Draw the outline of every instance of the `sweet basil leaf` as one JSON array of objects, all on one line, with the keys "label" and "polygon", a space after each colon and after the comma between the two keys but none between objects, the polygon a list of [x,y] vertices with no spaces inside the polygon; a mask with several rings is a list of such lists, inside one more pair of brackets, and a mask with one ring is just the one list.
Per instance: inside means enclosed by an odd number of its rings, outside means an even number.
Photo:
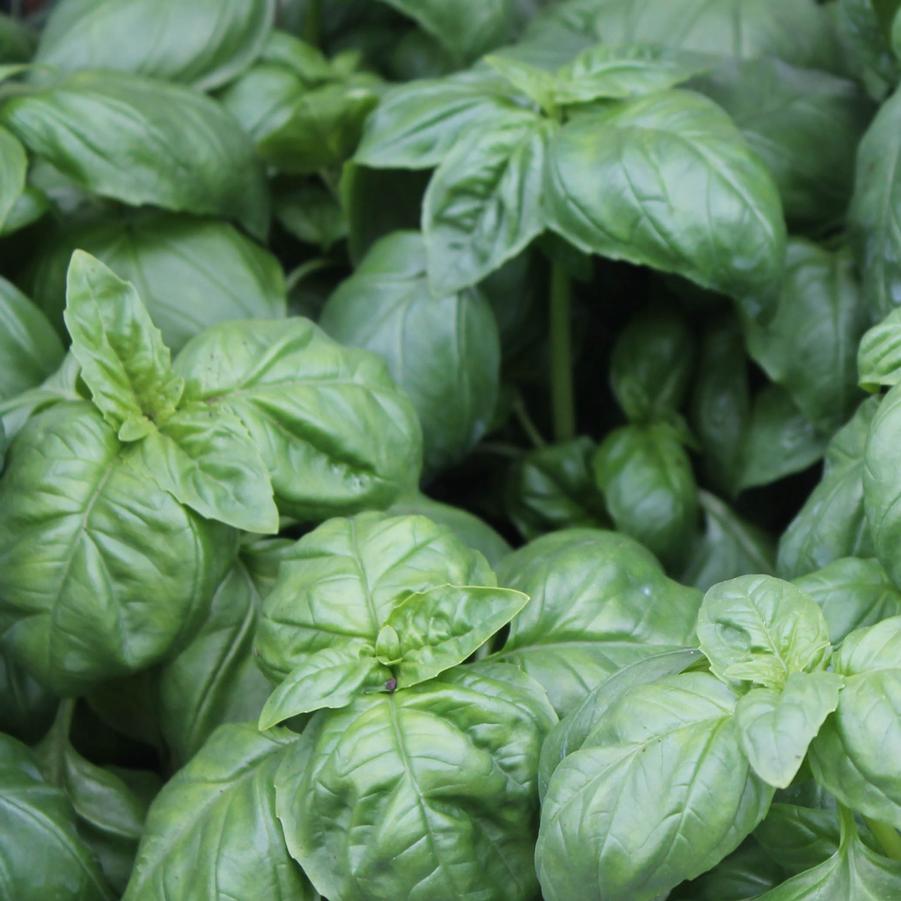
[{"label": "sweet basil leaf", "polygon": [[822,477],[780,539],[777,564],[777,573],[786,578],[795,578],[824,566],[836,559],[848,556],[873,557],[873,543],[864,508],[864,482],[865,448],[870,426],[878,406],[877,399],[870,399],[862,404],[847,424],[837,432],[827,447]]},{"label": "sweet basil leaf", "polygon": [[[888,29],[877,14],[877,4],[866,0],[840,0],[836,7],[836,29],[848,67],[866,87],[871,96],[881,99],[896,84],[899,72],[898,61],[893,56],[888,41]],[[889,4],[878,3],[883,11]]]},{"label": "sweet basil leaf", "polygon": [[274,777],[279,764],[293,746],[297,736],[286,730],[273,730],[263,735],[251,724],[232,724],[220,727],[188,764],[171,779],[151,806],[136,865],[123,899],[137,901],[183,894],[195,897],[207,897],[212,880],[216,892],[237,898],[261,896],[278,901],[312,901],[316,896],[299,867],[290,859],[276,818]]},{"label": "sweet basil leaf", "polygon": [[426,252],[423,240],[416,232],[395,232],[374,244],[351,277],[343,282],[324,307],[319,324],[330,335],[343,344],[372,351],[385,360],[392,378],[411,399],[423,428],[424,463],[427,474],[433,474],[462,459],[488,430],[497,400],[501,351],[493,310],[481,293],[468,291],[431,295],[426,274]]},{"label": "sweet basil leaf", "polygon": [[[566,758],[555,770],[544,798],[535,860],[544,897],[551,901],[603,896],[649,901],[664,895],[684,880],[700,875],[736,848],[766,814],[773,792],[752,773],[741,752],[733,714],[736,698],[728,688],[708,673],[668,676],[652,684],[634,686],[607,711],[588,744]],[[631,804],[616,804],[617,797],[631,797]],[[678,851],[690,845],[691,855]]]},{"label": "sweet basil leaf", "polygon": [[500,583],[528,594],[530,601],[511,623],[508,638],[494,657],[517,665],[543,685],[560,716],[581,702],[587,693],[619,668],[662,651],[694,644],[694,627],[701,594],[668,579],[656,559],[645,549],[625,535],[598,530],[574,529],[559,531],[536,539],[504,560],[498,571]]},{"label": "sweet basil leaf", "polygon": [[782,688],[791,673],[815,671],[826,668],[831,652],[826,622],[817,604],[791,583],[766,575],[747,575],[713,586],[705,595],[698,614],[697,630],[701,649],[708,658],[712,671],[725,681],[745,680],[767,687]]},{"label": "sweet basil leaf", "polygon": [[447,878],[459,896],[483,894],[525,901],[537,893],[532,858],[537,805],[535,778],[541,741],[556,719],[537,685],[511,666],[485,663],[455,668],[428,682],[393,694],[380,693],[360,698],[349,709],[319,712],[287,755],[276,776],[278,812],[289,849],[320,893],[329,897],[355,897],[366,894],[423,901],[448,890]]},{"label": "sweet basil leaf", "polygon": [[772,805],[766,817],[754,832],[754,838],[772,859],[793,874],[817,866],[837,851],[840,838],[839,820],[835,809],[813,808],[778,802]]},{"label": "sweet basil leaf", "polygon": [[878,392],[881,386],[894,387],[901,379],[901,309],[891,311],[883,320],[869,329],[862,337],[858,350],[857,363],[859,384],[865,390],[872,393]]},{"label": "sweet basil leaf", "polygon": [[347,235],[347,219],[335,194],[324,186],[314,181],[303,181],[277,193],[275,200],[275,215],[282,227],[302,242],[317,246],[326,252]]},{"label": "sweet basil leaf", "polygon": [[387,374],[384,364],[372,354],[338,345],[307,319],[229,322],[214,326],[191,340],[175,359],[175,369],[188,383],[186,398],[228,411],[239,419],[258,447],[269,472],[280,514],[312,521],[367,506],[386,506],[418,479],[422,439],[415,412]]},{"label": "sweet basil leaf", "polygon": [[785,877],[785,872],[771,860],[761,847],[747,839],[741,846],[706,873],[686,884],[681,891],[694,901],[745,901],[749,898],[756,898],[763,892],[779,884]]},{"label": "sweet basil leaf", "polygon": [[0,177],[0,230],[4,227],[16,203],[24,191],[27,162],[24,148],[19,140],[5,128],[0,128],[0,165],[2,165],[2,177]]},{"label": "sweet basil leaf", "polygon": [[42,737],[51,725],[58,706],[58,698],[41,683],[32,677],[12,656],[8,651],[0,650],[0,731],[30,744]]},{"label": "sweet basil leaf", "polygon": [[81,375],[91,392],[95,404],[122,440],[137,440],[152,431],[155,423],[164,423],[172,417],[184,391],[184,381],[172,372],[170,354],[133,285],[120,279],[99,260],[82,251],[73,253],[67,279],[65,322],[72,339],[72,352],[81,367]]},{"label": "sweet basil leaf", "polygon": [[268,227],[268,194],[262,170],[248,138],[216,102],[192,90],[122,72],[111,78],[108,73],[90,71],[75,73],[62,82],[6,99],[0,107],[0,119],[29,149],[85,190],[135,206],[147,203],[172,210],[234,218],[255,235],[264,236]]},{"label": "sweet basil leaf", "polygon": [[672,563],[681,559],[693,533],[698,512],[697,487],[689,458],[675,429],[666,422],[647,425],[632,425],[619,428],[608,434],[597,450],[593,463],[596,482],[604,496],[606,506],[617,529],[640,541],[665,562]]}]

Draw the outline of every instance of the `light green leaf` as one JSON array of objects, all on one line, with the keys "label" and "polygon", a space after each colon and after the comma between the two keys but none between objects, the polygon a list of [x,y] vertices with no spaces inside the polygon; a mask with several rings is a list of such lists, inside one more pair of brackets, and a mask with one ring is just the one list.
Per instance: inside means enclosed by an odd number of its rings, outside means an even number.
[{"label": "light green leaf", "polygon": [[25,184],[27,161],[24,148],[19,140],[5,128],[0,128],[0,170],[3,174],[0,178],[0,229],[2,229],[7,221],[13,208],[25,189]]},{"label": "light green leaf", "polygon": [[765,687],[782,688],[791,673],[815,671],[826,668],[831,652],[826,622],[817,604],[791,583],[766,575],[747,575],[714,586],[705,594],[698,616],[697,628],[701,649],[708,658],[712,671],[724,680],[750,681]]},{"label": "light green leaf", "polygon": [[786,788],[792,781],[803,763],[810,742],[814,739],[828,716],[838,705],[842,680],[840,676],[827,672],[794,672],[789,675],[781,691],[768,688],[755,688],[739,699],[736,709],[736,718],[742,750],[757,775],[767,783],[778,788]]},{"label": "light green leaf", "polygon": [[170,352],[163,342],[161,333],[153,324],[134,286],[122,280],[97,259],[82,251],[75,251],[68,272],[64,318],[72,340],[72,353],[80,364],[82,377],[90,389],[94,402],[112,427],[118,430],[121,440],[135,440],[149,433],[155,425],[162,425],[172,417],[184,391],[184,380],[172,373]]},{"label": "light green leaf", "polygon": [[487,56],[484,61],[505,79],[517,90],[536,103],[540,108],[549,113],[553,112],[557,85],[557,76],[548,70],[531,64],[505,52],[501,52]]},{"label": "light green leaf", "polygon": [[868,330],[862,337],[858,350],[857,362],[859,384],[865,390],[871,393],[877,393],[882,386],[892,387],[901,381],[901,309],[893,309],[883,320]]}]

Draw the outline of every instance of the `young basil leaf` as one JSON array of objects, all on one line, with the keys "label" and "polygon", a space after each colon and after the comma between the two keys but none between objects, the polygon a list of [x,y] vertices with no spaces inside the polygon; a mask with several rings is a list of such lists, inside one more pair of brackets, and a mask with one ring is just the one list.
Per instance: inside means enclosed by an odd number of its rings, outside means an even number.
[{"label": "young basil leaf", "polygon": [[59,83],[6,99],[0,107],[0,120],[33,152],[85,190],[135,206],[149,203],[171,210],[235,218],[256,236],[264,236],[268,228],[269,200],[264,176],[249,139],[217,102],[187,88],[120,72],[112,79],[107,72],[78,72]]},{"label": "young basil leaf", "polygon": [[269,471],[280,513],[307,521],[367,507],[385,507],[417,480],[420,468],[421,434],[415,411],[390,378],[383,363],[370,353],[340,346],[307,319],[295,318],[288,320],[229,322],[216,325],[189,341],[175,360],[176,371],[188,381],[187,400],[204,402],[215,410],[224,410],[236,416],[251,435]]},{"label": "young basil leaf", "polygon": [[444,159],[431,180],[424,199],[422,224],[428,258],[429,281],[435,293],[449,293],[476,284],[519,253],[546,228],[542,204],[543,182],[547,147],[556,126],[531,112],[508,113],[504,118],[461,139]]},{"label": "young basil leaf", "polygon": [[141,901],[173,896],[208,897],[212,883],[218,893],[234,898],[264,897],[276,901],[312,901],[316,896],[305,877],[289,856],[276,818],[274,777],[280,763],[295,745],[296,735],[286,730],[274,730],[262,735],[253,724],[232,724],[219,727],[195,757],[169,781],[151,806],[133,874],[122,901]]},{"label": "young basil leaf", "polygon": [[646,656],[695,643],[694,627],[701,594],[668,579],[654,556],[625,535],[597,530],[574,529],[559,531],[535,540],[504,559],[499,569],[500,583],[526,593],[532,599],[511,623],[505,644],[494,656],[498,659],[514,663],[543,685],[556,710],[563,716],[581,702],[586,694],[613,672]]},{"label": "young basil leaf", "polygon": [[0,230],[4,227],[16,203],[25,189],[25,182],[27,161],[24,148],[19,140],[5,128],[0,128],[0,165],[2,173],[0,180]]},{"label": "young basil leaf", "polygon": [[863,479],[865,450],[869,429],[879,403],[877,399],[870,399],[861,404],[849,422],[835,434],[827,447],[822,477],[780,539],[777,563],[777,573],[786,578],[795,578],[824,566],[836,559],[848,556],[873,556],[873,543],[865,512]]},{"label": "young basil leaf", "polygon": [[503,51],[485,58],[485,62],[503,77],[517,90],[530,99],[549,115],[555,111],[555,100],[558,77],[554,73],[518,58],[516,54],[509,55]]},{"label": "young basil leaf", "polygon": [[122,70],[190,84],[207,91],[227,82],[253,61],[260,51],[272,25],[275,7],[274,0],[199,0],[187,6],[178,0],[64,0],[55,5],[42,31],[35,62],[68,71],[90,68]]},{"label": "young basil leaf", "polygon": [[901,92],[896,92],[881,108],[863,138],[858,148],[855,188],[848,218],[862,280],[864,299],[874,320],[883,318],[901,303],[901,236],[897,227],[897,210],[901,200]]},{"label": "young basil leaf", "polygon": [[698,614],[697,630],[701,649],[710,662],[711,670],[724,681],[748,681],[770,688],[781,688],[791,673],[816,671],[826,668],[831,652],[826,622],[817,604],[791,583],[766,575],[748,575],[715,585],[705,595]]},{"label": "young basil leaf", "polygon": [[157,425],[163,425],[173,416],[184,389],[184,380],[172,373],[170,354],[133,285],[120,279],[99,260],[82,251],[75,251],[68,272],[64,318],[72,340],[72,353],[80,364],[82,377],[90,389],[95,404],[112,427],[118,430],[120,439],[129,441],[144,437]]},{"label": "young basil leaf", "polygon": [[276,683],[284,679],[311,654],[323,649],[357,648],[362,641],[374,647],[379,633],[397,604],[412,593],[443,584],[495,586],[496,578],[481,555],[464,546],[450,530],[420,516],[389,517],[371,512],[346,519],[331,519],[303,537],[284,558],[275,584],[264,602],[256,640],[257,659],[264,673]]},{"label": "young basil leaf", "polygon": [[860,342],[857,359],[859,386],[871,393],[877,393],[882,386],[892,387],[901,381],[901,310],[893,309],[883,320],[869,329],[863,336]]},{"label": "young basil leaf", "polygon": [[510,621],[529,601],[529,596],[519,591],[502,588],[453,585],[441,585],[408,596],[392,610],[385,623],[385,628],[393,630],[399,640],[395,655],[397,664],[392,666],[397,688],[405,688],[428,680],[464,661]]},{"label": "young basil leaf", "polygon": [[279,532],[279,518],[268,473],[258,448],[239,419],[226,409],[217,409],[201,403],[186,404],[159,428],[147,435],[137,448],[142,460],[158,485],[205,518],[215,520],[245,531],[267,534]]},{"label": "young basil leaf", "polygon": [[548,152],[547,217],[549,227],[582,250],[675,273],[705,287],[739,299],[747,296],[765,298],[777,288],[784,253],[785,229],[778,192],[770,177],[726,114],[705,97],[674,89],[577,116],[554,136]]},{"label": "young basil leaf", "polygon": [[640,541],[666,563],[680,561],[694,532],[698,511],[697,487],[689,458],[674,428],[666,422],[647,425],[632,425],[619,428],[608,434],[597,450],[593,463],[596,482],[604,496],[606,506],[617,529]]},{"label": "young basil leaf", "polygon": [[358,698],[349,709],[318,712],[275,775],[278,813],[291,854],[299,862],[319,892],[330,898],[381,897],[421,901],[438,896],[475,897],[480,893],[517,901],[527,901],[537,894],[533,864],[533,829],[538,816],[535,777],[541,740],[557,719],[538,686],[514,666],[481,663],[455,668],[430,681],[394,694],[381,693]]},{"label": "young basil leaf", "polygon": [[736,718],[742,750],[756,774],[771,786],[785,789],[792,781],[803,763],[809,744],[816,736],[826,719],[838,706],[842,678],[836,674],[827,672],[793,672],[788,677],[781,691],[768,688],[756,688],[740,698],[736,707]]},{"label": "young basil leaf", "polygon": [[116,436],[91,404],[59,403],[29,421],[13,443],[0,489],[0,622],[6,647],[40,680],[61,694],[75,694],[91,684],[144,669],[158,661],[202,619],[215,587],[229,563],[234,537],[230,530],[196,516],[156,486],[151,473],[131,454],[124,454]]},{"label": "young basil leaf", "polygon": [[[766,814],[773,792],[752,773],[741,752],[733,714],[736,699],[730,689],[708,673],[688,673],[631,688],[607,711],[588,743],[566,758],[555,770],[545,795],[535,861],[544,898],[554,901],[607,897],[647,901],[664,896],[683,880],[696,877],[734,850]],[[623,796],[632,799],[630,804],[616,803]],[[681,852],[691,846],[691,855]]]},{"label": "young basil leaf", "polygon": [[831,643],[838,646],[854,630],[901,614],[901,592],[890,580],[879,560],[848,557],[835,560],[824,567],[794,579],[794,584],[820,605],[828,625]]},{"label": "young basil leaf", "polygon": [[[14,739],[0,734],[0,791],[5,801],[0,807],[0,830],[4,836],[3,865],[0,875],[0,891],[5,897],[36,901],[40,896],[65,898],[74,901],[112,901],[115,895],[107,883],[89,847],[79,836],[76,830],[74,812],[62,791],[46,783],[27,747]],[[40,886],[36,888],[36,874],[40,874]]]},{"label": "young basil leaf", "polygon": [[431,475],[459,462],[487,432],[496,405],[502,352],[493,311],[482,293],[465,291],[432,296],[426,276],[425,246],[419,233],[397,232],[375,243],[352,275],[341,284],[324,307],[319,322],[324,331],[343,344],[372,351],[385,360],[392,378],[412,401],[423,428],[425,471]]}]

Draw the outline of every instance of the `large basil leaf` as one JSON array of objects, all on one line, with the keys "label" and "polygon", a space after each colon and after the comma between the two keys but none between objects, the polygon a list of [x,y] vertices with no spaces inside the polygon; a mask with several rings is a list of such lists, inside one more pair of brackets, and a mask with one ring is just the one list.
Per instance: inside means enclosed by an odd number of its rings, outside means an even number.
[{"label": "large basil leaf", "polygon": [[251,434],[268,468],[280,513],[300,519],[313,520],[364,507],[386,506],[418,479],[422,439],[414,410],[390,378],[383,363],[372,354],[338,345],[309,320],[297,318],[286,321],[221,322],[191,340],[175,359],[175,368],[189,382],[185,398],[233,413]]},{"label": "large basil leaf", "polygon": [[617,529],[640,541],[665,562],[680,561],[694,532],[698,510],[697,488],[689,458],[675,429],[666,422],[648,425],[631,425],[614,430],[604,439],[595,455],[593,463],[596,483],[603,493],[607,509]]},{"label": "large basil leaf", "polygon": [[865,448],[869,429],[879,403],[877,399],[870,399],[862,404],[848,423],[836,433],[827,448],[822,477],[780,539],[777,563],[777,573],[786,578],[795,578],[824,566],[834,560],[848,556],[873,556],[873,544],[864,508],[864,488],[863,481]]},{"label": "large basil leaf", "polygon": [[279,764],[293,747],[297,736],[286,730],[275,730],[262,734],[251,724],[220,726],[194,758],[169,781],[151,806],[133,874],[123,898],[129,901],[175,897],[200,899],[261,897],[275,901],[303,901],[316,898],[302,871],[290,858],[276,818],[274,779]]},{"label": "large basil leaf", "polygon": [[177,211],[234,218],[259,237],[268,231],[269,201],[263,173],[249,139],[218,103],[192,90],[124,73],[79,72],[59,83],[6,99],[0,109],[0,119],[32,151],[85,190],[135,206],[147,203]]},{"label": "large basil leaf", "polygon": [[253,61],[260,51],[271,27],[275,8],[275,0],[201,0],[187,4],[177,0],[64,0],[55,5],[42,31],[35,59],[37,63],[70,71],[89,68],[122,70],[191,84],[207,90],[227,82]]},{"label": "large basil leaf", "polygon": [[629,101],[574,118],[552,138],[548,155],[547,215],[549,227],[582,250],[678,274],[703,286],[739,299],[758,298],[761,303],[774,289],[780,276],[786,231],[778,192],[767,171],[750,150],[727,115],[711,101],[691,92],[672,90]]},{"label": "large basil leaf", "polygon": [[859,145],[854,195],[849,212],[849,227],[855,242],[857,260],[862,276],[864,297],[874,321],[880,319],[901,303],[901,229],[898,224],[901,213],[901,90],[898,90],[882,107]]},{"label": "large basil leaf", "polygon": [[424,198],[422,224],[429,261],[429,277],[433,289],[442,294],[476,284],[523,250],[545,227],[542,205],[543,181],[547,147],[555,126],[532,113],[523,111],[516,114],[510,113],[491,127],[479,129],[456,144],[435,172]]},{"label": "large basil leaf", "polygon": [[863,814],[901,829],[901,778],[893,756],[886,750],[896,747],[901,740],[901,668],[898,661],[901,648],[901,615],[872,626],[858,630],[845,639],[834,663],[835,670],[847,678],[835,714],[829,719],[812,745],[809,760],[816,779],[842,803]]},{"label": "large basil leaf", "polygon": [[707,492],[700,491],[699,499],[704,518],[704,532],[695,539],[689,550],[686,565],[679,578],[681,582],[706,590],[716,583],[750,573],[773,573],[775,569],[775,544],[771,536],[754,525],[744,520],[720,500]]},{"label": "large basil leaf", "polygon": [[312,653],[328,648],[336,650],[346,645],[356,649],[363,642],[374,650],[380,631],[399,602],[411,594],[442,585],[494,587],[496,579],[481,554],[464,546],[451,530],[420,516],[387,517],[373,512],[350,518],[333,518],[305,536],[284,556],[278,578],[265,600],[257,631],[256,646],[259,664],[270,679],[279,683]]},{"label": "large basil leaf", "polygon": [[300,741],[290,749],[275,778],[278,812],[290,850],[320,893],[332,898],[437,901],[483,896],[526,901],[537,894],[532,858],[537,809],[536,773],[541,740],[557,719],[538,686],[511,666],[485,663],[455,668],[430,681],[402,692],[365,696],[343,711],[320,711],[307,727]]},{"label": "large basil leaf", "polygon": [[0,489],[0,617],[6,645],[20,662],[49,686],[64,694],[74,693],[95,682],[143,669],[160,659],[202,619],[215,586],[227,564],[232,544],[229,530],[201,519],[157,487],[150,473],[131,455],[123,455],[115,434],[91,405],[76,402],[59,404],[29,421],[12,445]]},{"label": "large basil leaf", "polygon": [[700,875],[732,851],[766,814],[773,792],[753,775],[741,752],[733,712],[737,700],[729,689],[708,673],[668,676],[655,683],[633,687],[606,712],[589,742],[557,766],[544,797],[536,861],[544,898],[550,901],[586,901],[600,897],[618,901],[649,901],[664,896],[681,881]]},{"label": "large basil leaf", "polygon": [[772,320],[764,327],[749,326],[749,351],[772,380],[784,386],[800,411],[819,431],[833,433],[851,414],[858,399],[856,364],[856,348],[867,323],[867,315],[862,303],[851,256],[847,250],[830,252],[806,240],[795,238],[789,242],[779,305]]},{"label": "large basil leaf", "polygon": [[698,614],[697,629],[701,649],[710,662],[711,670],[725,681],[745,680],[767,687],[781,688],[791,673],[823,670],[829,661],[831,650],[826,623],[820,608],[796,586],[776,578],[763,575],[747,575],[713,586],[705,595]]},{"label": "large basil leaf", "polygon": [[872,114],[871,106],[854,82],[818,71],[793,67],[777,58],[724,61],[711,73],[693,81],[690,86],[716,101],[732,118],[753,150],[758,154],[772,174],[780,192],[786,216],[790,222],[807,223],[820,227],[822,223],[838,221],[844,215],[853,187],[855,150]]},{"label": "large basil leaf", "polygon": [[53,373],[62,361],[63,349],[59,339],[45,317],[35,305],[11,283],[0,277],[0,399],[7,399],[36,386]]},{"label": "large basil leaf", "polygon": [[595,529],[562,530],[539,538],[504,559],[498,571],[500,583],[530,595],[529,604],[512,620],[507,640],[494,657],[517,665],[543,685],[560,716],[566,714],[611,673],[641,658],[694,643],[694,629],[701,593],[668,579],[654,556],[628,537]]},{"label": "large basil leaf", "polygon": [[76,221],[51,233],[48,239],[39,244],[26,276],[26,284],[37,303],[52,320],[61,324],[66,274],[73,250],[80,247],[102,261],[120,277],[136,285],[155,325],[161,330],[165,344],[175,352],[206,327],[225,320],[258,318],[273,319],[285,315],[285,284],[281,268],[276,258],[225,222],[161,213],[154,213],[94,222]]},{"label": "large basil leaf", "polygon": [[45,783],[30,752],[23,744],[5,735],[0,735],[0,828],[4,838],[0,854],[0,891],[5,897],[19,901],[43,901],[55,897],[83,901],[111,901],[115,896],[107,884],[93,855],[76,831],[73,810],[62,791]]},{"label": "large basil leaf", "polygon": [[829,628],[830,640],[834,646],[840,644],[848,634],[855,630],[901,614],[901,591],[892,583],[879,560],[848,557],[835,560],[824,567],[796,578],[794,582],[801,590],[820,605]]},{"label": "large basil leaf", "polygon": [[410,396],[423,427],[423,453],[426,472],[432,474],[462,459],[489,429],[497,400],[501,352],[496,323],[491,307],[480,293],[469,291],[432,296],[426,276],[425,244],[416,232],[398,232],[377,241],[349,279],[343,282],[324,307],[319,325],[338,342],[374,352],[385,360],[393,380]]},{"label": "large basil leaf", "polygon": [[600,527],[608,524],[603,498],[595,484],[591,464],[596,447],[593,441],[584,435],[571,441],[537,448],[529,452],[510,467],[506,492],[506,506],[508,515],[522,535],[529,541],[544,533],[563,528]]}]

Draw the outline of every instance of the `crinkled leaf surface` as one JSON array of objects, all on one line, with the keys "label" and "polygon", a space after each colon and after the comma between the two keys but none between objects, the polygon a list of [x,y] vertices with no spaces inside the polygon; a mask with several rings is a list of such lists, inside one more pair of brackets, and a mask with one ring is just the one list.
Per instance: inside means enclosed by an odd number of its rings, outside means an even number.
[{"label": "crinkled leaf surface", "polygon": [[883,386],[892,387],[901,381],[901,310],[894,309],[884,319],[864,333],[859,345],[857,361],[859,383],[864,390],[876,392]]}]

